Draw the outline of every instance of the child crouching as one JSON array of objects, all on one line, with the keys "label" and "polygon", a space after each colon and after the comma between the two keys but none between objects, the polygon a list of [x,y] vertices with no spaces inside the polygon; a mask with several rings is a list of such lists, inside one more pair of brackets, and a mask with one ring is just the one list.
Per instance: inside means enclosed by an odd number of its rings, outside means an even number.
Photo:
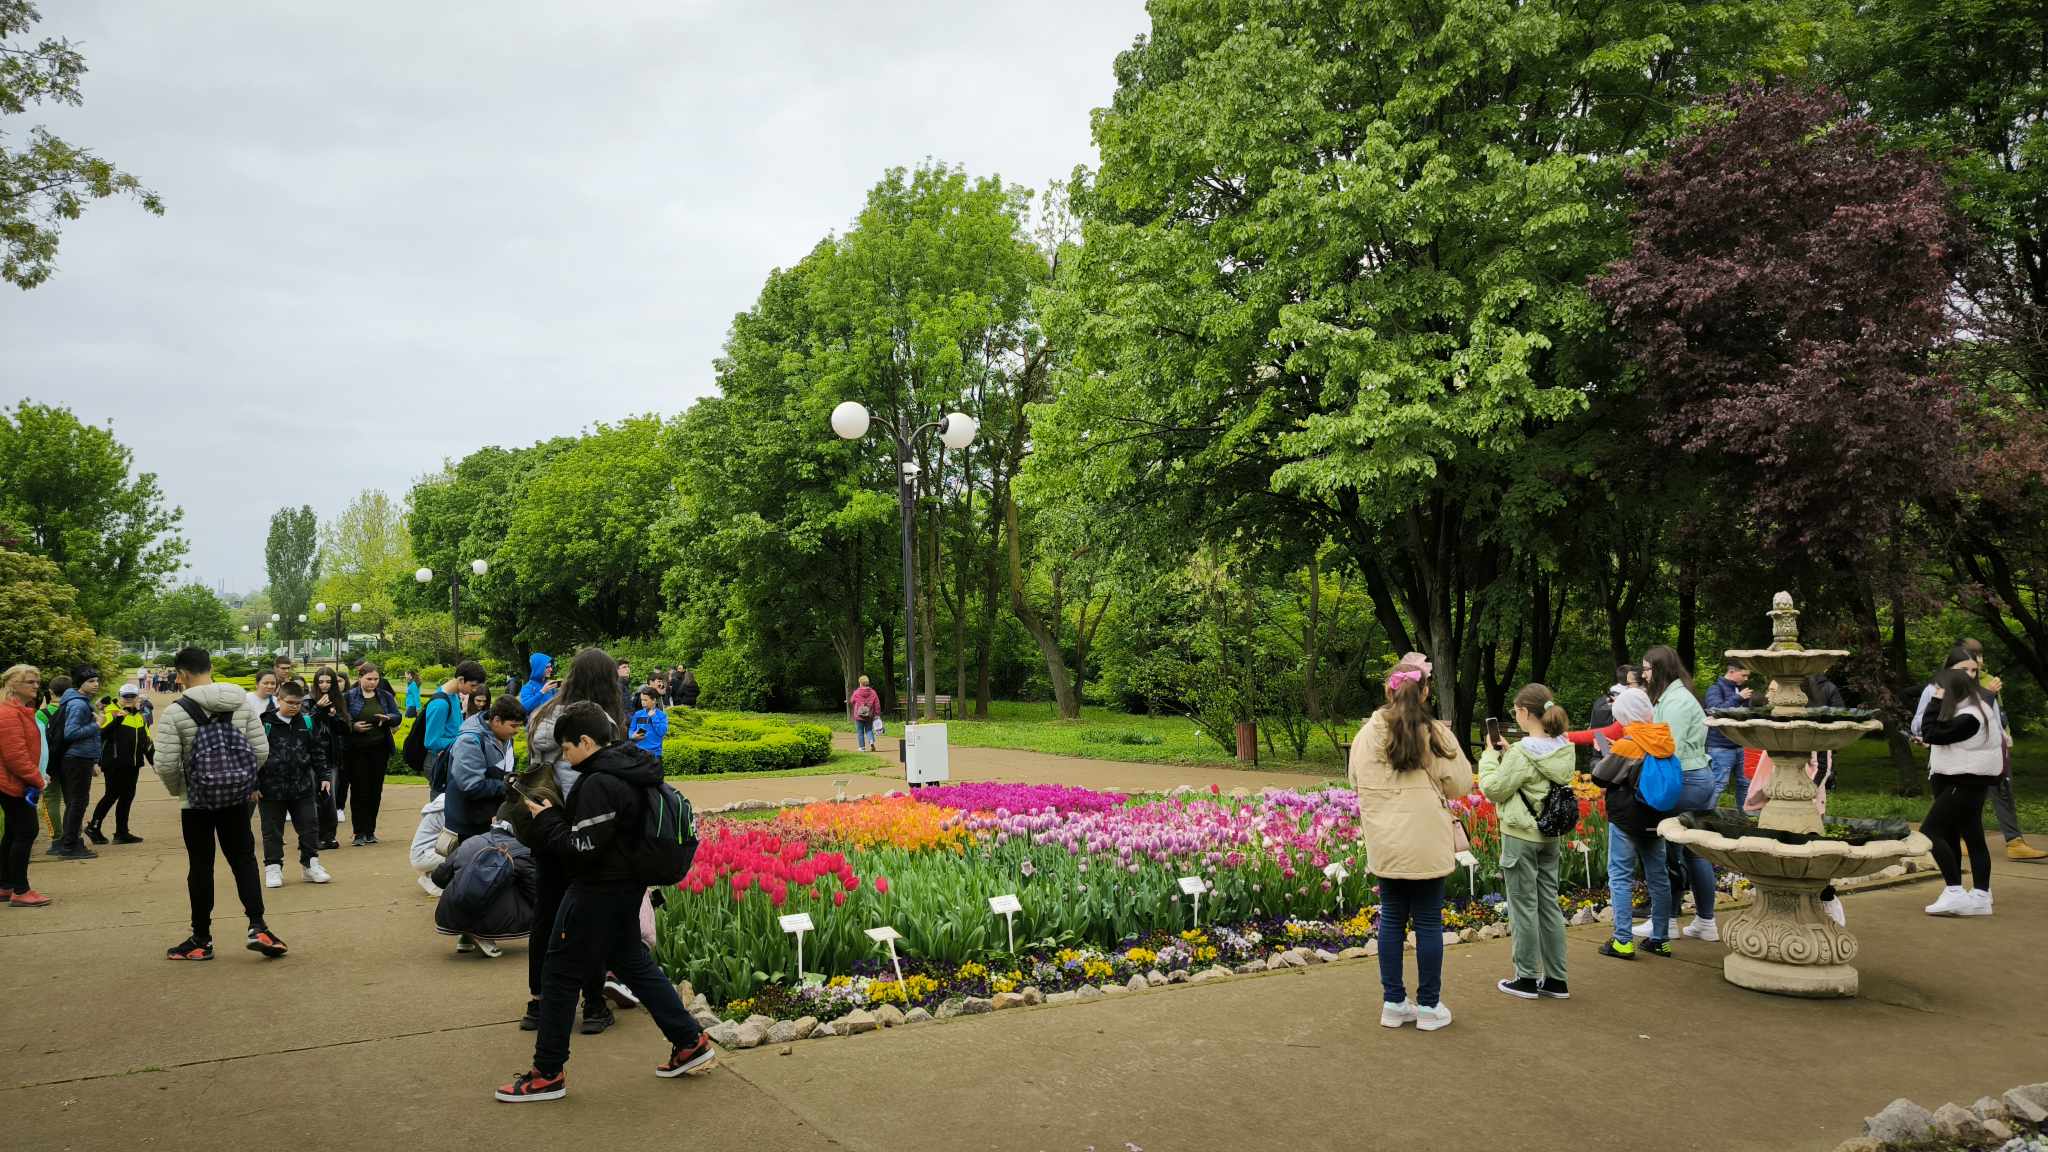
[{"label": "child crouching", "polygon": [[435,914],[437,932],[458,937],[458,951],[469,951],[461,942],[468,941],[487,958],[502,954],[494,941],[526,938],[531,931],[536,903],[536,866],[530,850],[513,835],[508,825],[495,822],[487,831],[464,839],[433,872],[429,880],[442,890]]}]

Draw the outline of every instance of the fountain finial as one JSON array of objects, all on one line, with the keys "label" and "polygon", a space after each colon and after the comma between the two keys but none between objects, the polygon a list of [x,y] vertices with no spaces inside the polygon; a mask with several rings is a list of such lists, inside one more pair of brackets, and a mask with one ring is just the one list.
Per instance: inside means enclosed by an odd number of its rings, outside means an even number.
[{"label": "fountain finial", "polygon": [[1776,650],[1801,650],[1797,622],[1799,614],[1788,591],[1780,591],[1773,596],[1773,609],[1767,614],[1772,623],[1773,640],[1771,647]]}]

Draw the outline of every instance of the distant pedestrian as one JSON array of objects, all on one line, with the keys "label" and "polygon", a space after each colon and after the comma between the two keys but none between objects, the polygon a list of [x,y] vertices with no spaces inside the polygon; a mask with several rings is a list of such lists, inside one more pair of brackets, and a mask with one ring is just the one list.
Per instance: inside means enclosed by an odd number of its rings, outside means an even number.
[{"label": "distant pedestrian", "polygon": [[858,678],[858,685],[849,699],[849,711],[856,726],[857,749],[864,751],[874,750],[876,744],[875,726],[881,715],[881,703],[878,695],[865,674]]},{"label": "distant pedestrian", "polygon": [[[1349,778],[1358,795],[1361,832],[1373,873],[1380,878],[1378,941],[1383,1000],[1380,1024],[1391,1029],[1412,1022],[1427,1032],[1450,1024],[1451,1012],[1440,999],[1443,946],[1442,912],[1446,877],[1453,871],[1457,818],[1447,809],[1447,802],[1465,796],[1473,786],[1472,769],[1451,729],[1430,713],[1431,664],[1417,655],[1408,655],[1386,676],[1386,704],[1372,714],[1355,739],[1349,753]],[[1405,937],[1411,926],[1416,936],[1417,984],[1413,1000],[1408,998],[1403,971]]]},{"label": "distant pedestrian", "polygon": [[620,703],[619,712],[629,717],[636,708],[635,697],[633,690],[632,672],[630,662],[622,661],[618,665],[618,686]]},{"label": "distant pedestrian", "polygon": [[99,772],[98,762],[102,746],[100,713],[93,699],[100,687],[97,669],[82,665],[72,671],[73,687],[61,698],[54,723],[62,728],[62,758],[56,769],[57,781],[64,791],[62,838],[54,855],[61,859],[93,859],[98,855],[85,845],[82,830],[89,810],[92,778]]},{"label": "distant pedestrian", "polygon": [[1532,683],[1522,688],[1514,698],[1514,721],[1526,736],[1510,745],[1505,732],[1481,754],[1478,779],[1480,790],[1497,807],[1502,835],[1500,867],[1513,933],[1514,977],[1497,983],[1501,991],[1521,999],[1568,998],[1565,922],[1558,902],[1562,851],[1559,838],[1541,830],[1538,818],[1553,787],[1569,787],[1577,765],[1573,746],[1564,739],[1570,718],[1545,685]]},{"label": "distant pedestrian", "polygon": [[[519,689],[518,700],[529,715],[550,701],[559,687],[559,681],[555,680],[552,658],[545,653],[535,652],[530,655],[528,663],[530,675],[529,681]],[[484,678],[479,676],[476,680],[480,681]]]},{"label": "distant pedestrian", "polygon": [[45,684],[35,714],[40,730],[45,734],[42,757],[45,762],[44,773],[48,785],[40,789],[42,814],[49,841],[47,854],[54,855],[61,850],[64,824],[63,811],[63,788],[57,777],[57,766],[62,763],[63,727],[55,722],[60,701],[71,690],[72,682],[70,676],[59,674]]},{"label": "distant pedestrian", "polygon": [[168,960],[211,961],[215,951],[211,934],[216,848],[229,867],[248,922],[247,948],[274,959],[286,955],[287,947],[265,924],[263,894],[250,822],[250,794],[269,749],[263,725],[247,693],[237,686],[213,682],[209,652],[192,646],[177,652],[173,663],[183,695],[157,728],[155,770],[168,791],[181,801],[181,831],[188,858],[188,894],[192,916],[192,935],[166,951]]},{"label": "distant pedestrian", "polygon": [[680,669],[676,689],[677,703],[683,707],[696,708],[700,694],[700,688],[692,670]]},{"label": "distant pedestrian", "polygon": [[421,684],[418,672],[410,669],[406,674],[406,683],[404,703],[406,717],[413,718],[418,716],[421,702]]},{"label": "distant pedestrian", "polygon": [[7,669],[0,686],[0,786],[0,868],[0,900],[19,908],[47,906],[51,898],[31,888],[28,871],[37,830],[37,797],[47,785],[44,759],[47,745],[34,709],[42,687],[40,672],[34,665],[18,664]]},{"label": "distant pedestrian", "polygon": [[[1951,667],[1936,675],[1931,696],[1920,718],[1920,738],[1930,746],[1929,769],[1934,798],[1920,829],[1932,842],[1932,853],[1943,876],[1944,892],[1924,910],[1934,916],[1992,916],[1991,859],[1983,832],[1983,809],[1986,792],[2005,770],[2010,739],[1999,722],[1996,703],[1966,667]],[[1962,887],[1961,851],[1967,850],[1974,888]]]},{"label": "distant pedestrian", "polygon": [[[1742,747],[1720,729],[1709,727],[1705,743],[1709,764],[1715,779],[1715,796],[1717,800],[1732,778],[1736,808],[1742,808],[1746,800],[1748,782],[1742,771]],[[1707,712],[1750,708],[1754,693],[1748,685],[1749,671],[1741,659],[1729,657],[1721,676],[1708,687],[1704,708]]]},{"label": "distant pedestrian", "polygon": [[130,818],[140,771],[153,757],[153,748],[139,690],[132,684],[123,684],[118,703],[108,714],[102,726],[101,770],[105,781],[105,790],[86,827],[86,834],[96,845],[110,842],[101,827],[110,809],[115,816],[116,828],[111,840],[119,844],[141,843],[143,839],[132,832]]},{"label": "distant pedestrian", "polygon": [[378,844],[376,833],[384,781],[394,749],[393,733],[401,720],[397,699],[376,665],[364,663],[357,684],[345,695],[345,709],[349,722],[349,742],[343,753],[343,763],[350,778],[349,805],[353,847]]},{"label": "distant pedestrian", "polygon": [[669,729],[669,717],[661,702],[661,693],[651,684],[638,691],[639,707],[630,719],[630,738],[637,747],[653,756],[658,764],[662,757],[662,745]]}]

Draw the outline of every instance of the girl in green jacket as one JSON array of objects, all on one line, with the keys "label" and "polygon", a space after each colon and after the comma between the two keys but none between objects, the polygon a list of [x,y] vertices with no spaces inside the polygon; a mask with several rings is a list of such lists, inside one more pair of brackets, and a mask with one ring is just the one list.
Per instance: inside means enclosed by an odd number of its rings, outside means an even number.
[{"label": "girl in green jacket", "polygon": [[1541,834],[1536,815],[1553,785],[1569,785],[1577,765],[1574,747],[1564,738],[1570,718],[1545,685],[1531,683],[1514,697],[1514,720],[1527,737],[1510,745],[1503,734],[1483,752],[1479,765],[1479,788],[1496,806],[1503,836],[1500,864],[1513,934],[1514,978],[1498,981],[1498,989],[1520,999],[1567,999],[1565,922],[1559,902],[1561,847],[1558,839]]}]

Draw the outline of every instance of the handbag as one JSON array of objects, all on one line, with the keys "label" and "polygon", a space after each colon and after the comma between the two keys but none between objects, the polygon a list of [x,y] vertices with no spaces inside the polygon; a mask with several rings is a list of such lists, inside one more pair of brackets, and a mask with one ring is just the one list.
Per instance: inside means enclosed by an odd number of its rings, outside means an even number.
[{"label": "handbag", "polygon": [[1460,817],[1451,807],[1448,800],[1442,800],[1443,811],[1449,824],[1454,855],[1458,853],[1471,853],[1472,846],[1468,830]]}]

